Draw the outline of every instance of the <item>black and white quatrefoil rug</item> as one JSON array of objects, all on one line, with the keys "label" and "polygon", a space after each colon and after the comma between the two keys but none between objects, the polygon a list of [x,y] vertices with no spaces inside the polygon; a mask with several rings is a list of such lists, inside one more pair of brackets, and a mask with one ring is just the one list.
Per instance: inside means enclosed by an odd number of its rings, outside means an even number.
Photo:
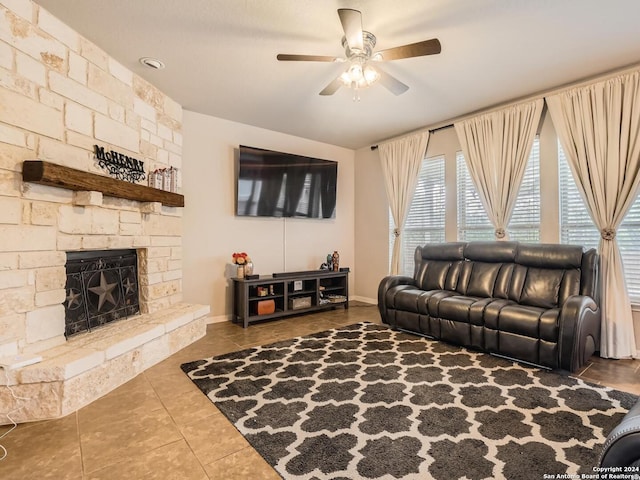
[{"label": "black and white quatrefoil rug", "polygon": [[181,367],[252,445],[285,479],[485,479],[541,479],[545,475],[592,473],[602,445],[609,432],[636,401],[636,396],[592,385],[576,379],[392,330],[382,325],[363,323],[185,364]]}]

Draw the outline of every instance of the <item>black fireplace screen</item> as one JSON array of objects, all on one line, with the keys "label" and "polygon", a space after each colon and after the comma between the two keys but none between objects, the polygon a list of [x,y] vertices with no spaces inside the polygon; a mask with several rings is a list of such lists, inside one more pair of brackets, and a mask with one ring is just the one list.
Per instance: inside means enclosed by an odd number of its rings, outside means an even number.
[{"label": "black fireplace screen", "polygon": [[137,314],[139,310],[137,259],[136,249],[130,250],[117,250],[74,252],[67,252],[65,316],[65,336],[69,336],[101,326],[121,318]]}]

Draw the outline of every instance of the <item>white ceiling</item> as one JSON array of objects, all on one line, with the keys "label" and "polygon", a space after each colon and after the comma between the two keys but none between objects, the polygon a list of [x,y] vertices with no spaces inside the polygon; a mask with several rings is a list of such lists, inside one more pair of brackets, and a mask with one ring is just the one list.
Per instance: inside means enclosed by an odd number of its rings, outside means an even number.
[{"label": "white ceiling", "polygon": [[[640,61],[640,0],[177,0],[36,0],[39,4],[105,50],[110,55],[182,104],[185,109],[349,148],[358,148],[480,109],[545,90]],[[319,92],[342,71],[340,63],[278,62],[275,55],[285,53],[343,56],[338,8],[353,8],[362,11],[364,29],[377,35],[376,51],[436,37],[442,44],[442,54],[387,62],[382,67],[410,87],[409,91],[396,97],[379,84],[361,93],[361,102],[352,101],[352,92],[342,87],[334,96],[319,96]],[[137,60],[144,56],[157,57],[167,64],[160,72],[143,67]]]}]

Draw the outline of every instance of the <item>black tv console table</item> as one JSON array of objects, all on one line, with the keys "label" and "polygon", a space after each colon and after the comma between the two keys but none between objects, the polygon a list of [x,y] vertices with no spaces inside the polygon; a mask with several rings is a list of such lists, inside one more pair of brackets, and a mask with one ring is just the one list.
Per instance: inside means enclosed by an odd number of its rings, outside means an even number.
[{"label": "black tv console table", "polygon": [[315,270],[288,274],[282,273],[272,276],[264,276],[254,279],[234,278],[233,319],[234,323],[242,322],[245,329],[253,322],[310,312],[341,306],[348,309],[348,270],[340,271]]}]

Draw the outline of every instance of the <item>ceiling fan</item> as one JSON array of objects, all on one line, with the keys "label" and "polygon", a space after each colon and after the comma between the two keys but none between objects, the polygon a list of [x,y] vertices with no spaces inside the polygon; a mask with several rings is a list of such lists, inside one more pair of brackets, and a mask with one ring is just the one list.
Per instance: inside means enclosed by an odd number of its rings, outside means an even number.
[{"label": "ceiling fan", "polygon": [[362,29],[362,15],[360,11],[352,9],[338,9],[338,14],[345,34],[342,40],[342,45],[345,49],[345,58],[329,56],[286,54],[277,54],[277,60],[284,61],[344,62],[349,64],[343,73],[331,82],[321,91],[319,95],[332,95],[342,86],[346,86],[355,90],[354,100],[359,100],[358,90],[370,86],[378,81],[395,95],[399,95],[407,91],[409,87],[394,77],[380,69],[378,65],[374,67],[371,63],[437,54],[441,53],[441,46],[438,39],[432,39],[374,52],[376,41],[375,35]]}]

